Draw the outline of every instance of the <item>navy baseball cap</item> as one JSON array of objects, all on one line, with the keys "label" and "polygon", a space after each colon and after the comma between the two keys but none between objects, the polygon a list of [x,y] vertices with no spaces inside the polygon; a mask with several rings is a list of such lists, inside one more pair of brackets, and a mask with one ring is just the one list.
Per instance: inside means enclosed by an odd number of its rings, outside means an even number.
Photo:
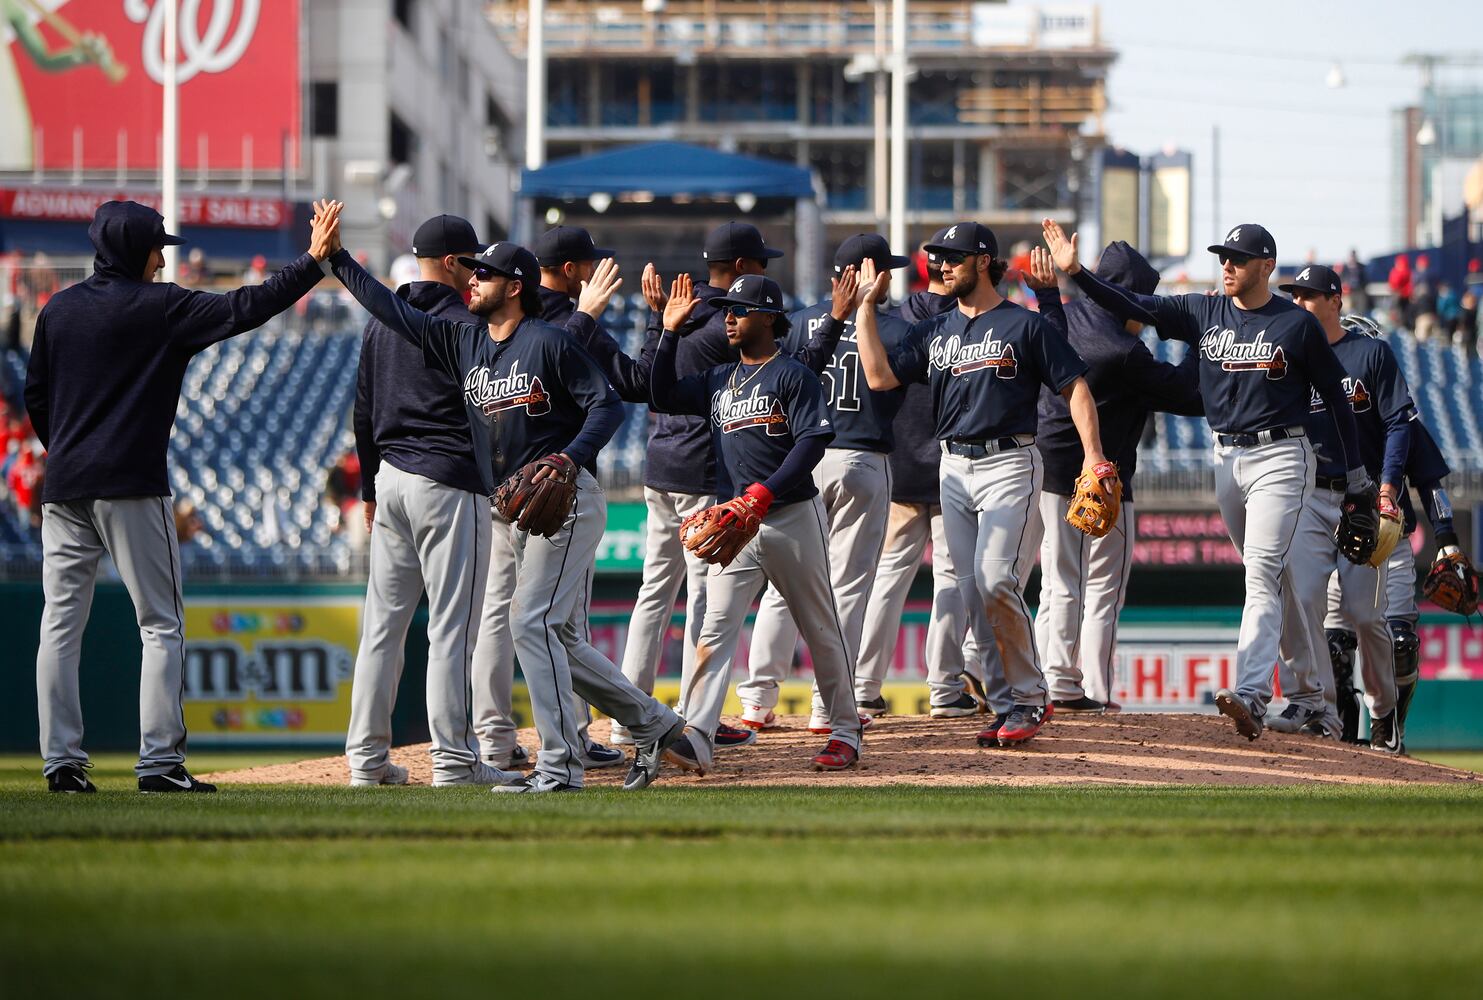
[{"label": "navy baseball cap", "polygon": [[902,268],[911,263],[909,258],[891,253],[889,245],[885,239],[878,234],[864,233],[850,237],[841,243],[834,256],[834,271],[841,274],[845,268],[852,265],[858,268],[865,259],[873,260],[878,271]]},{"label": "navy baseball cap", "polygon": [[615,257],[615,250],[597,247],[586,228],[571,226],[558,226],[542,234],[535,239],[531,248],[541,267],[557,267],[564,263],[598,260]]},{"label": "navy baseball cap", "polygon": [[763,260],[784,257],[783,251],[768,247],[758,229],[750,224],[730,222],[722,225],[711,231],[705,240],[702,257],[708,261],[729,261],[739,259]]},{"label": "navy baseball cap", "polygon": [[528,288],[538,285],[539,265],[534,255],[528,250],[514,242],[499,242],[491,245],[476,256],[460,256],[457,261],[476,271],[490,271],[509,278],[520,279]]},{"label": "navy baseball cap", "polygon": [[429,219],[420,225],[414,234],[412,252],[417,258],[435,258],[453,254],[479,253],[485,249],[485,245],[478,241],[473,226],[461,217],[444,214]]},{"label": "navy baseball cap", "polygon": [[714,305],[723,310],[731,306],[742,306],[761,311],[781,314],[785,312],[784,300],[780,287],[776,281],[763,275],[747,274],[736,279],[724,295],[710,300]]},{"label": "navy baseball cap", "polygon": [[1210,245],[1207,251],[1218,255],[1222,254],[1250,258],[1276,259],[1275,242],[1271,235],[1263,226],[1252,223],[1243,223],[1232,228],[1227,234],[1223,243]]},{"label": "navy baseball cap", "polygon": [[1342,294],[1342,284],[1337,273],[1330,268],[1322,265],[1312,264],[1304,267],[1291,282],[1279,284],[1279,291],[1290,294],[1299,289],[1310,290],[1326,295]]},{"label": "navy baseball cap", "polygon": [[950,227],[942,227],[934,233],[927,243],[923,244],[923,248],[926,253],[928,263],[937,267],[940,263],[938,259],[937,254],[933,252],[931,248],[942,240]]},{"label": "navy baseball cap", "polygon": [[993,232],[987,227],[974,222],[960,222],[942,230],[940,236],[936,236],[925,248],[934,259],[944,253],[960,253],[970,255],[985,255],[997,257],[997,241]]}]

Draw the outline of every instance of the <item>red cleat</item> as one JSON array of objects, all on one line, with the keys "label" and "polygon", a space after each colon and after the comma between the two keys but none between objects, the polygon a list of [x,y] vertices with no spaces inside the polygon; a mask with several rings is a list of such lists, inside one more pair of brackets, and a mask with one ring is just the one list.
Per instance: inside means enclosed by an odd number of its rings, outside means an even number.
[{"label": "red cleat", "polygon": [[859,755],[857,750],[841,740],[830,740],[822,752],[812,758],[815,771],[839,771],[853,767],[858,761]]}]

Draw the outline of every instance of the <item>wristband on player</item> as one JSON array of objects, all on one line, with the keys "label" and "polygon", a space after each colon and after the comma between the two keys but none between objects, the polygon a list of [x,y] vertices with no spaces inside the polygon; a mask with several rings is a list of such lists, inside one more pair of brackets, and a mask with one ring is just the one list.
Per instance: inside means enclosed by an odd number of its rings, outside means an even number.
[{"label": "wristband on player", "polygon": [[765,516],[774,500],[773,493],[761,483],[754,483],[746,488],[743,492],[740,499],[745,501],[759,519]]}]

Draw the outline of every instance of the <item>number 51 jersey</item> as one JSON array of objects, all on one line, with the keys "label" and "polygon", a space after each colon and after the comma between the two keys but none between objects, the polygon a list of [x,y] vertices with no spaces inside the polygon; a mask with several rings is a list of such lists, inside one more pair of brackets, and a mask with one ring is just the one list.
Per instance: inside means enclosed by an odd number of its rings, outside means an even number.
[{"label": "number 51 jersey", "polygon": [[[829,365],[819,375],[834,426],[835,436],[829,448],[889,453],[894,450],[893,424],[906,392],[905,386],[882,392],[868,389],[860,363],[853,316],[846,320]],[[787,353],[796,355],[831,317],[832,301],[826,299],[790,315],[792,326],[783,347]],[[896,349],[910,325],[893,313],[877,312],[877,328],[887,353]]]}]

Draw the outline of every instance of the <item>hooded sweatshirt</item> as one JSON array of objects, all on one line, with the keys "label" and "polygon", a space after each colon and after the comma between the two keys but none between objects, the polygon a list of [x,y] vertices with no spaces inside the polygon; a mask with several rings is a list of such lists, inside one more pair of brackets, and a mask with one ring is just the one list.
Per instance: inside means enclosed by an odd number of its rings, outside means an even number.
[{"label": "hooded sweatshirt", "polygon": [[[652,419],[645,478],[645,485],[658,491],[713,496],[717,489],[717,468],[708,418],[687,414],[655,413]],[[710,301],[725,294],[725,290],[705,283],[696,283],[694,293],[699,300],[680,332],[681,336],[676,348],[675,365],[677,378],[703,373],[718,365],[736,361],[740,356],[726,339],[724,313]],[[651,317],[643,358],[646,363],[652,359],[658,344],[662,317]]]},{"label": "hooded sweatshirt", "polygon": [[[892,476],[892,501],[900,503],[939,504],[940,500],[939,482],[940,446],[936,436],[931,388],[925,384],[913,383],[905,386],[905,394],[893,424],[895,445],[888,458]],[[909,324],[931,318],[954,307],[953,297],[926,291],[911,294],[900,307],[899,314]]]},{"label": "hooded sweatshirt", "polygon": [[[1129,333],[1113,314],[1085,298],[1065,306],[1069,341],[1088,367],[1087,382],[1097,405],[1103,453],[1118,466],[1124,501],[1132,502],[1137,451],[1150,409],[1201,416],[1196,350],[1188,352],[1186,363],[1176,366],[1156,360],[1138,336]],[[1037,443],[1045,464],[1044,491],[1071,496],[1084,459],[1079,433],[1072,421],[1067,400],[1043,387],[1037,406]],[[1098,276],[1141,294],[1152,294],[1161,276],[1134,248],[1120,240],[1105,248],[1096,270]]]},{"label": "hooded sweatshirt", "polygon": [[163,244],[163,220],[157,212],[135,202],[113,201],[99,207],[88,232],[97,253],[91,277],[54,295],[38,316],[24,396],[38,438],[49,451],[42,501],[52,503],[83,499],[169,496],[166,454],[186,366],[193,356],[216,342],[260,326],[308,292],[324,275],[307,252],[263,283],[220,295],[141,279],[151,251]]}]

